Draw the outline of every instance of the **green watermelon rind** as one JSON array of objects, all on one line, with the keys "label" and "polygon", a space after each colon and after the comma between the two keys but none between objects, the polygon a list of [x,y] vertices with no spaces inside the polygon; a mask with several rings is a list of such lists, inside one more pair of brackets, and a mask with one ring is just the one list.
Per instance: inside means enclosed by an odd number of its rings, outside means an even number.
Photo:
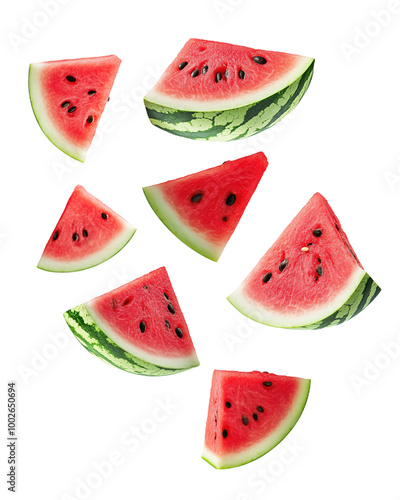
[{"label": "green watermelon rind", "polygon": [[[245,299],[238,290],[228,297],[228,301],[240,312],[251,319],[266,325],[280,328],[314,330],[338,325],[354,317],[367,307],[377,296],[382,290],[366,272],[361,272],[361,278],[356,284],[356,286],[351,289],[347,298],[340,307],[335,309],[332,313],[310,323],[289,326],[284,324],[273,323],[270,321],[263,319],[262,305],[250,307],[245,304]],[[313,312],[314,316],[318,314],[318,306]]]},{"label": "green watermelon rind", "polygon": [[120,252],[130,241],[136,232],[137,229],[126,222],[124,230],[118,237],[113,239],[106,247],[95,253],[83,259],[71,261],[63,261],[55,259],[50,259],[43,255],[42,256],[37,266],[39,269],[51,272],[62,273],[76,272],[88,269],[96,266],[110,259]]},{"label": "green watermelon rind", "polygon": [[64,313],[64,317],[69,327],[79,342],[91,353],[106,363],[121,369],[130,373],[148,376],[163,376],[175,374],[189,369],[198,365],[189,366],[182,368],[170,368],[150,363],[133,355],[118,345],[96,324],[85,305],[85,303],[71,309]]},{"label": "green watermelon rind", "polygon": [[155,213],[161,221],[177,238],[199,254],[207,258],[216,262],[219,258],[223,250],[225,245],[220,246],[216,245],[209,241],[199,232],[194,231],[189,225],[185,223],[179,215],[164,198],[162,191],[156,186],[149,186],[142,189],[148,202]]},{"label": "green watermelon rind", "polygon": [[237,467],[251,462],[261,457],[266,454],[278,445],[291,431],[295,426],[302,414],[306,405],[308,399],[311,383],[311,379],[301,379],[301,387],[298,389],[297,398],[293,405],[291,410],[278,428],[265,439],[258,444],[251,447],[247,450],[224,457],[218,457],[204,447],[202,458],[216,469],[227,469]]},{"label": "green watermelon rind", "polygon": [[84,162],[87,153],[87,149],[77,147],[73,142],[69,141],[52,125],[52,121],[46,110],[45,101],[41,93],[41,87],[39,83],[40,75],[40,69],[43,63],[34,63],[29,65],[28,85],[30,101],[34,115],[41,129],[48,139],[61,151],[77,161]]},{"label": "green watermelon rind", "polygon": [[148,116],[152,124],[172,134],[197,140],[220,141],[230,141],[248,137],[263,131],[272,126],[285,117],[289,112],[295,108],[307,90],[313,75],[314,59],[309,58],[309,64],[295,80],[289,83],[282,89],[263,99],[247,105],[219,111],[198,111],[175,109],[152,101],[146,96],[144,100]]}]

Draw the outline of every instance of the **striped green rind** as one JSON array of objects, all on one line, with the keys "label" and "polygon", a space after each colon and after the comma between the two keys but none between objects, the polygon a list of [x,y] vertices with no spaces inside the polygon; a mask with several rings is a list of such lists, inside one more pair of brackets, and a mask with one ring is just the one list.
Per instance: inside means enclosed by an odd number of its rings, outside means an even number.
[{"label": "striped green rind", "polygon": [[368,306],[376,297],[380,293],[381,289],[367,273],[365,273],[363,278],[356,289],[346,302],[334,313],[320,321],[300,327],[298,329],[308,329],[313,330],[338,325],[350,319],[358,314]]},{"label": "striped green rind", "polygon": [[239,311],[246,316],[265,325],[281,328],[315,330],[338,325],[354,317],[367,307],[376,297],[380,293],[381,289],[365,271],[356,288],[352,292],[344,303],[333,313],[318,321],[301,325],[291,326],[284,325],[284,320],[279,324],[270,324],[263,313],[261,304],[260,303],[258,309],[254,308],[252,313],[248,312],[248,308],[244,307],[242,301],[235,296],[235,293],[228,297],[229,302]]},{"label": "striped green rind", "polygon": [[174,374],[189,369],[172,369],[159,366],[145,361],[134,356],[120,347],[107,336],[97,325],[89,313],[85,305],[82,304],[71,309],[64,313],[64,317],[69,327],[77,339],[87,350],[107,363],[131,373],[149,376],[162,376]]},{"label": "striped green rind", "polygon": [[280,424],[275,431],[268,435],[264,439],[247,450],[227,456],[215,456],[206,446],[203,450],[202,458],[216,469],[227,469],[247,464],[259,458],[267,453],[277,446],[290,432],[294,427],[302,414],[308,399],[311,384],[311,380],[307,379],[302,379],[301,386],[298,391],[296,400],[288,415]]},{"label": "striped green rind", "polygon": [[299,102],[308,88],[313,75],[314,63],[313,58],[306,71],[293,82],[281,90],[257,102],[241,107],[220,111],[187,111],[172,108],[152,102],[145,98],[146,111],[152,124],[173,134],[197,140],[222,141],[229,141],[252,136],[272,126],[287,115]]}]

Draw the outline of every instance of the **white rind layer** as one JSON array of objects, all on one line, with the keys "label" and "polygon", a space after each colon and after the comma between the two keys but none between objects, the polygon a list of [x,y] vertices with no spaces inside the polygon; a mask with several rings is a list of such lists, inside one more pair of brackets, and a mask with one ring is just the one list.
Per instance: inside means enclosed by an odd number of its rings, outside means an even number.
[{"label": "white rind layer", "polygon": [[46,100],[45,100],[41,90],[42,86],[40,82],[42,70],[42,68],[46,68],[45,63],[32,63],[29,68],[29,91],[32,108],[40,127],[49,140],[59,149],[71,157],[79,161],[84,162],[88,149],[89,148],[81,148],[67,139],[53,124],[53,120],[47,111]]},{"label": "white rind layer", "polygon": [[302,379],[298,390],[297,397],[294,401],[291,409],[285,419],[283,419],[278,428],[264,439],[255,445],[249,447],[239,452],[222,456],[218,456],[205,446],[203,450],[202,458],[218,469],[225,469],[240,466],[255,460],[269,451],[282,441],[293,428],[301,415],[308,398],[311,380],[307,379]]},{"label": "white rind layer", "polygon": [[309,67],[313,63],[314,59],[303,56],[297,56],[298,60],[297,64],[281,78],[255,91],[250,91],[230,98],[228,97],[224,99],[218,98],[213,99],[211,94],[205,100],[187,99],[183,96],[180,98],[172,97],[157,90],[157,84],[150,90],[144,98],[147,101],[174,109],[184,111],[215,112],[238,108],[252,104],[262,100],[282,90],[297,80]]},{"label": "white rind layer", "polygon": [[318,304],[311,308],[305,311],[300,310],[295,314],[287,311],[279,312],[266,307],[248,297],[245,292],[246,280],[228,298],[229,302],[244,315],[260,323],[270,326],[285,328],[296,328],[316,323],[326,318],[338,310],[349,298],[357,288],[366,273],[361,267],[357,267],[352,275],[349,279],[348,285],[332,300],[324,305]]},{"label": "white rind layer", "polygon": [[64,260],[49,258],[42,255],[42,256],[37,266],[40,269],[52,272],[73,272],[82,270],[93,267],[109,259],[118,253],[131,239],[137,230],[126,221],[124,229],[119,236],[115,238],[107,245],[97,252],[85,258],[77,260]]},{"label": "white rind layer", "polygon": [[199,365],[199,361],[195,352],[194,354],[186,357],[181,356],[177,358],[157,356],[135,346],[125,340],[115,333],[115,332],[96,312],[92,304],[95,303],[95,299],[84,304],[93,320],[98,326],[113,342],[126,351],[134,356],[147,362],[164,368],[179,369],[191,368]]},{"label": "white rind layer", "polygon": [[201,233],[196,231],[183,221],[181,217],[165,198],[161,189],[157,186],[144,187],[143,190],[148,201],[155,213],[169,230],[178,238],[188,246],[202,255],[214,261],[218,260],[225,246],[226,245],[216,245],[205,238]]}]

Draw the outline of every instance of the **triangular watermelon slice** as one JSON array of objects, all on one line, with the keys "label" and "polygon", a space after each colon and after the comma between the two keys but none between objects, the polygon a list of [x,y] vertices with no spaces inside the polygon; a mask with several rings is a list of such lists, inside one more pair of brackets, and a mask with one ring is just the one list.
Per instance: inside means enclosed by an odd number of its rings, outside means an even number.
[{"label": "triangular watermelon slice", "polygon": [[248,137],[267,129],[279,121],[297,105],[307,90],[313,74],[314,59],[294,54],[257,49],[225,43],[191,38],[184,46],[156,84],[144,98],[147,113],[152,124],[170,133],[197,140],[228,141]]},{"label": "triangular watermelon slice", "polygon": [[168,375],[183,371],[199,365],[199,363],[187,325],[166,270],[162,267],[120,287],[64,313],[65,320],[76,337],[87,350],[104,361],[121,369],[133,373],[152,376]]},{"label": "triangular watermelon slice", "polygon": [[62,151],[73,158],[83,162],[90,146],[105,106],[109,98],[112,87],[121,62],[114,54],[110,56],[64,60],[30,64],[29,72],[29,91],[32,107],[36,118],[41,128],[50,141]]},{"label": "triangular watermelon slice", "polygon": [[195,251],[212,260],[217,261],[236,227],[268,164],[265,154],[260,152],[255,154],[232,161],[226,161],[222,165],[180,178],[152,186],[143,188],[146,198],[157,215],[173,234]]},{"label": "triangular watermelon slice", "polygon": [[74,189],[60,218],[48,241],[38,265],[40,269],[56,272],[69,272],[82,270],[98,265],[118,253],[130,240],[135,233],[136,229],[120,216],[99,200],[87,192],[82,186],[78,185]]},{"label": "triangular watermelon slice", "polygon": [[306,379],[276,375],[265,372],[243,372],[215,370],[213,375],[206,428],[203,458],[217,469],[224,469],[239,466],[257,459],[275,447],[294,427],[303,411],[309,394],[310,380]]},{"label": "triangular watermelon slice", "polygon": [[293,220],[259,262],[240,286],[228,299],[237,309],[247,316],[266,325],[287,328],[317,329],[339,324],[355,316],[371,303],[380,292],[380,288],[364,270],[338,220],[326,199],[317,192]]}]

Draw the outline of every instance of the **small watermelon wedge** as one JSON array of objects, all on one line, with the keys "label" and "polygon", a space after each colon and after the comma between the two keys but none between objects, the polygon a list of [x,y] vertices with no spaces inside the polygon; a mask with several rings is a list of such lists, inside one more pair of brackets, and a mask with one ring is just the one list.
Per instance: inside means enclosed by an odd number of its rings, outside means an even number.
[{"label": "small watermelon wedge", "polygon": [[60,218],[47,243],[37,267],[43,270],[55,272],[70,272],[83,270],[98,265],[118,253],[130,240],[136,231],[128,222],[99,200],[86,191],[82,186],[78,185],[74,189]]},{"label": "small watermelon wedge", "polygon": [[36,118],[43,132],[54,145],[68,155],[77,160],[83,162],[90,146],[100,119],[110,95],[111,90],[121,62],[119,58],[114,55],[109,56],[53,61],[31,64],[29,70],[29,92],[32,108]]},{"label": "small watermelon wedge", "polygon": [[255,460],[268,452],[284,439],[296,424],[302,413],[308,398],[311,380],[277,375],[266,372],[243,372],[215,370],[213,375],[205,435],[205,440],[202,458],[218,469],[225,469],[240,466]]},{"label": "small watermelon wedge", "polygon": [[221,165],[196,173],[155,185],[143,188],[146,198],[156,214],[169,230],[183,242],[198,253],[212,260],[217,261],[234,231],[264,172],[269,164],[263,152],[255,154],[232,161],[226,161]]},{"label": "small watermelon wedge", "polygon": [[191,38],[185,45],[155,85],[144,98],[147,114],[152,124],[172,134],[198,140],[221,141],[229,141],[252,136],[274,125],[292,110],[299,102],[308,88],[313,74],[314,59],[298,55],[256,49],[225,43]]},{"label": "small watermelon wedge", "polygon": [[180,372],[199,365],[199,363],[187,325],[165,267],[162,267],[116,289],[64,313],[64,317],[68,325],[81,344],[90,352],[104,361],[130,373],[152,376],[168,375]]},{"label": "small watermelon wedge", "polygon": [[349,241],[338,219],[325,198],[317,192],[288,226],[239,287],[228,299],[244,315],[266,325],[285,328],[318,329],[339,324],[355,316],[370,304],[382,290],[364,270]]}]

